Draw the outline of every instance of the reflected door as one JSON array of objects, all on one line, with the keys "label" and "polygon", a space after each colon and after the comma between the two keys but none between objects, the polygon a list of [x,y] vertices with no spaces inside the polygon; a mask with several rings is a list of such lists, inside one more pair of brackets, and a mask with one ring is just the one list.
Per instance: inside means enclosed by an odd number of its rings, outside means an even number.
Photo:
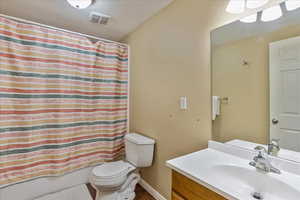
[{"label": "reflected door", "polygon": [[269,64],[270,78],[270,139],[280,139],[280,147],[296,151],[300,151],[300,37],[299,37],[289,39],[271,43],[269,47],[270,51],[270,60]]}]

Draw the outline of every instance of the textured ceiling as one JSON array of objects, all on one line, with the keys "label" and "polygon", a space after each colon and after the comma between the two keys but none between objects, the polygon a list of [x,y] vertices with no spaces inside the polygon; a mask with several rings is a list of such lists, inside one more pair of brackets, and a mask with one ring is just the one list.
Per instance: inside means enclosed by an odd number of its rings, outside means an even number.
[{"label": "textured ceiling", "polygon": [[[95,0],[92,6],[83,10],[77,10],[69,5],[66,0],[0,0],[0,13],[41,23],[73,31],[92,35],[112,40],[118,41],[131,32],[146,20],[157,13],[161,9],[167,6],[173,0]],[[112,16],[108,25],[95,24],[88,21],[88,16],[91,11],[101,12],[101,13]]]}]

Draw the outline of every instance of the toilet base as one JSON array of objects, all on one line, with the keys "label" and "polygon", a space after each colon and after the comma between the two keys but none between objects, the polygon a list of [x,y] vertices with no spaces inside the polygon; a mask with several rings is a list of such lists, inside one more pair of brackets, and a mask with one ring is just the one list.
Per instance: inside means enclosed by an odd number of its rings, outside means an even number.
[{"label": "toilet base", "polygon": [[140,175],[137,173],[131,173],[128,177],[124,184],[121,186],[119,190],[107,190],[103,191],[97,190],[97,195],[96,200],[134,200],[135,196],[135,188],[140,179]]}]

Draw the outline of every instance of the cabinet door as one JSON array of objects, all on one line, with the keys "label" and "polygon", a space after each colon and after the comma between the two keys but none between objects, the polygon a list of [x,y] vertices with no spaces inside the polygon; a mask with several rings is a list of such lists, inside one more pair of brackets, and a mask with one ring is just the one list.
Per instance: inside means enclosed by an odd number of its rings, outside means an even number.
[{"label": "cabinet door", "polygon": [[174,191],[172,191],[172,200],[188,200],[184,198],[178,194]]},{"label": "cabinet door", "polygon": [[185,194],[187,195],[183,197],[183,196],[174,191],[172,193],[172,200],[206,200],[204,199],[200,196],[196,195],[192,193]]},{"label": "cabinet door", "polygon": [[174,200],[222,200],[226,200],[226,198],[222,197],[222,196],[195,182],[186,177],[181,174],[176,172],[177,171],[173,171],[172,176],[172,190],[178,196],[182,199],[178,198]]}]

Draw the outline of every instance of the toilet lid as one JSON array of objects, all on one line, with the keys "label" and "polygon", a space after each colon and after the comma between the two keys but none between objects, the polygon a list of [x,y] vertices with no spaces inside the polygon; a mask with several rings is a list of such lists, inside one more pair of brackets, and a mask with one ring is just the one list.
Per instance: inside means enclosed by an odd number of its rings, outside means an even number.
[{"label": "toilet lid", "polygon": [[115,162],[111,162],[105,163],[99,166],[95,167],[92,171],[93,174],[98,177],[103,178],[107,178],[120,176],[127,175],[127,173],[135,169],[135,167],[128,163],[123,161],[117,161]]}]

